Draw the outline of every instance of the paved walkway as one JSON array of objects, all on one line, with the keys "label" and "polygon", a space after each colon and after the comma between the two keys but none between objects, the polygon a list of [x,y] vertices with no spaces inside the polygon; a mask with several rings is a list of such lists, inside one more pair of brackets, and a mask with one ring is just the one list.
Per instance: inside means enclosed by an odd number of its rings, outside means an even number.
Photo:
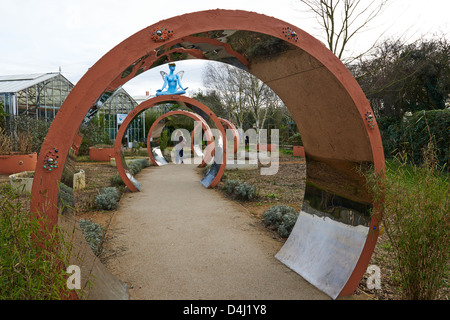
[{"label": "paved walkway", "polygon": [[149,167],[140,172],[136,178],[142,183],[142,191],[138,193],[128,193],[123,196],[119,208],[112,219],[106,247],[109,257],[103,262],[112,273],[129,286],[130,299],[164,300],[195,299],[227,300],[242,299],[282,300],[297,299],[331,299],[273,257],[283,244],[273,238],[267,230],[239,204],[224,198],[217,190],[204,188],[200,182],[200,170],[194,165],[177,165],[171,164],[161,167]]}]

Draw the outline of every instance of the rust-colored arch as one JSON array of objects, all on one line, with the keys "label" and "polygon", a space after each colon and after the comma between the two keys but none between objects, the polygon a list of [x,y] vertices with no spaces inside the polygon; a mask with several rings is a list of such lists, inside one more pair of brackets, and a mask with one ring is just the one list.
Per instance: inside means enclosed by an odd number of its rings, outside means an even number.
[{"label": "rust-colored arch", "polygon": [[[204,119],[195,113],[183,110],[175,110],[166,113],[162,115],[157,119],[153,123],[149,130],[147,138],[147,148],[150,159],[155,166],[159,166],[155,159],[151,150],[150,140],[153,132],[157,124],[162,120],[172,115],[184,115],[189,117],[193,119],[198,122],[198,126],[202,126],[203,130],[205,131],[207,143],[206,156],[207,157],[203,157],[202,161],[199,165],[199,167],[203,167],[212,160],[213,150],[212,152],[211,147],[214,148],[213,139],[213,135],[209,126]],[[191,148],[193,143],[192,144],[193,137],[191,137]]]},{"label": "rust-colored arch", "polygon": [[220,121],[232,132],[234,140],[234,153],[235,155],[238,151],[238,149],[240,142],[240,137],[239,132],[235,125],[230,121],[226,119],[222,118],[220,118]]},{"label": "rust-colored arch", "polygon": [[[131,173],[126,169],[121,156],[121,140],[125,133],[127,128],[133,119],[141,112],[163,102],[176,102],[194,106],[208,114],[220,132],[222,136],[225,136],[225,131],[219,119],[208,107],[196,100],[185,96],[174,95],[172,96],[161,96],[149,99],[143,102],[132,110],[127,116],[120,127],[116,138],[114,150],[117,169],[123,181],[130,191],[135,192],[140,191],[131,180]],[[209,186],[210,187],[215,187],[220,180],[226,167],[226,145],[224,145],[222,158],[225,160],[220,164],[220,168],[217,174]],[[170,114],[183,114],[201,120],[202,118],[192,113],[180,110],[176,110],[161,116],[158,120],[154,122],[154,125],[162,119]],[[206,154],[214,148],[214,144],[212,142]],[[149,134],[147,142],[147,146],[149,147]],[[148,149],[150,155],[152,151]],[[204,119],[202,121],[206,123]],[[209,161],[210,159],[205,160]]]},{"label": "rust-colored arch", "polygon": [[227,53],[235,57],[242,65],[247,67],[249,63],[242,55],[237,52],[233,51],[230,45],[219,41],[215,39],[195,36],[187,36],[170,42],[166,42],[164,47],[158,49],[158,51],[153,51],[141,57],[127,68],[126,71],[117,76],[115,80],[111,83],[105,91],[113,90],[129,81],[138,75],[148,70],[162,57],[166,57],[168,62],[172,62],[170,55],[173,53],[182,53],[198,59],[207,59],[201,51],[197,49],[192,49],[176,48],[168,50],[166,48],[176,45],[178,41],[188,41],[195,44],[198,43],[206,43],[223,48]]},{"label": "rust-colored arch", "polygon": [[[373,164],[376,171],[380,172],[384,167],[384,157],[380,134],[375,120],[370,122],[365,119],[372,110],[364,94],[356,81],[341,61],[316,39],[295,26],[278,19],[252,12],[228,10],[208,10],[163,20],[136,33],[123,41],[106,54],[87,71],[70,93],[56,116],[43,143],[36,168],[32,192],[31,210],[36,215],[46,215],[54,226],[58,221],[57,213],[58,185],[70,147],[85,116],[103,93],[116,87],[118,83],[123,84],[128,79],[126,71],[133,67],[129,74],[137,74],[152,64],[151,60],[156,56],[156,50],[165,44],[152,40],[152,32],[156,27],[167,26],[173,31],[173,38],[169,41],[176,44],[178,39],[217,30],[243,30],[260,33],[284,40],[294,49],[272,59],[262,59],[249,61],[248,67],[249,71],[270,86],[286,104],[299,128],[307,157],[307,179],[318,181],[319,177],[312,176],[310,168],[317,164],[331,167],[336,166],[344,176],[348,173],[347,167],[341,166],[341,162],[358,165],[365,163]],[[368,225],[369,231],[355,266],[339,295],[350,295],[356,288],[364,274],[377,241],[380,216],[373,215]],[[50,172],[42,167],[50,154],[58,154],[58,168]],[[143,69],[138,68],[143,57],[151,57]]]},{"label": "rust-colored arch", "polygon": [[[233,137],[234,144],[233,147],[233,152],[235,155],[238,151],[239,146],[240,142],[240,137],[239,132],[235,125],[230,121],[226,119],[222,118],[218,119],[226,126],[225,130],[231,130]],[[194,134],[200,125],[198,124],[193,130],[192,134],[191,135],[191,148],[193,151],[194,147]]]}]

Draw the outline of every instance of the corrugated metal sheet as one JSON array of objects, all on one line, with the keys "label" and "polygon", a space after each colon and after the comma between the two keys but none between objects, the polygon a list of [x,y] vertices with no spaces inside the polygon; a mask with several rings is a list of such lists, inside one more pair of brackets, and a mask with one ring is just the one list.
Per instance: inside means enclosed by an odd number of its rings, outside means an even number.
[{"label": "corrugated metal sheet", "polygon": [[58,76],[60,73],[45,73],[43,74],[30,74],[20,75],[0,76],[0,93],[15,93],[25,89],[34,85],[52,78]]}]

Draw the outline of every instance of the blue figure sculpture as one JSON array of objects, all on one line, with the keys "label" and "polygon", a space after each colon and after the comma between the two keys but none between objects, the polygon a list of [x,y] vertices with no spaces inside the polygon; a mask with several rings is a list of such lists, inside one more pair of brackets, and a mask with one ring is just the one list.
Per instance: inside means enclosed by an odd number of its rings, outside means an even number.
[{"label": "blue figure sculpture", "polygon": [[[181,71],[175,75],[174,72],[176,66],[175,63],[170,63],[169,65],[170,75],[163,71],[160,71],[162,77],[164,81],[163,87],[159,90],[157,90],[156,96],[165,95],[172,95],[185,94],[188,88],[183,88],[180,81],[180,77],[181,79],[185,71]],[[167,91],[163,91],[167,85],[168,87]],[[181,90],[177,90],[178,85],[179,86]]]}]

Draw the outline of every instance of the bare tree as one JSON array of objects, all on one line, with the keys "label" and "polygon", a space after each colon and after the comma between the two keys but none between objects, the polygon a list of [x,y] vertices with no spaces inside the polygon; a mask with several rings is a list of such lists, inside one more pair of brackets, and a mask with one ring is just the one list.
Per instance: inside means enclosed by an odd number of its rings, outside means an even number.
[{"label": "bare tree", "polygon": [[243,74],[243,79],[245,83],[245,90],[247,97],[247,103],[249,112],[251,113],[255,122],[255,126],[258,131],[263,128],[265,122],[268,114],[269,109],[271,109],[272,105],[271,101],[274,97],[271,94],[272,90],[260,80],[248,73]]},{"label": "bare tree", "polygon": [[205,87],[216,92],[228,113],[229,117],[233,117],[239,127],[243,127],[245,119],[246,109],[246,101],[247,99],[244,88],[244,84],[239,76],[238,77],[237,69],[226,65],[218,65],[209,63],[207,66],[203,78]]},{"label": "bare tree", "polygon": [[273,108],[277,107],[282,103],[278,96],[264,83],[249,73],[236,67],[224,64],[223,65],[209,64],[204,75],[204,83],[206,87],[215,91],[220,97],[229,114],[233,116],[239,127],[243,128],[247,113],[250,113],[255,122],[257,131],[263,128],[268,116]]},{"label": "bare tree", "polygon": [[444,36],[433,39],[420,39],[410,43],[406,43],[401,40],[388,40],[377,46],[372,55],[353,64],[349,68],[369,100],[377,118],[385,118],[391,121],[402,121],[405,112],[415,112],[423,110],[430,110],[445,109],[450,94],[450,42]]},{"label": "bare tree", "polygon": [[304,4],[317,16],[320,26],[325,30],[327,46],[340,60],[342,58],[348,43],[356,34],[364,29],[373,20],[379,15],[391,0],[299,0]]}]

